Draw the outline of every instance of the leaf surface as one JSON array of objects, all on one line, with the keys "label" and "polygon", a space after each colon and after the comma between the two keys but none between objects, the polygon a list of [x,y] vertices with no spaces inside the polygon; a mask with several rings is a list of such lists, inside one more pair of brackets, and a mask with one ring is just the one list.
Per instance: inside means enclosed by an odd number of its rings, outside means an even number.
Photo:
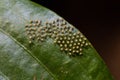
[{"label": "leaf surface", "polygon": [[[29,41],[28,37],[25,30],[25,25],[31,20],[40,20],[44,23],[51,21],[53,21],[59,18],[62,18],[57,15],[57,14],[42,6],[28,0],[0,0],[0,80],[113,80],[112,76],[111,75],[105,64],[96,51],[91,45],[87,47],[83,48],[83,55],[79,56],[79,55],[74,56],[70,56],[66,54],[66,52],[60,50],[60,47],[56,44],[54,44],[54,40],[50,38],[46,39],[43,43],[35,42],[34,44],[30,44]],[[69,25],[73,27],[72,25],[68,23],[68,25]],[[41,25],[45,26],[45,23]],[[74,32],[78,31],[75,27],[76,31]]]}]

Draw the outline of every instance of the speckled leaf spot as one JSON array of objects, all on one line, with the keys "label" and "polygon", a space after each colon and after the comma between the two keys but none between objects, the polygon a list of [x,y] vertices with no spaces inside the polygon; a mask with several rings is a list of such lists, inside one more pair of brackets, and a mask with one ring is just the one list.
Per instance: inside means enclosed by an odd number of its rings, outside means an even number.
[{"label": "speckled leaf spot", "polygon": [[[43,24],[42,21],[38,20],[34,21],[30,21],[30,23],[29,24],[25,26],[26,31],[26,35],[27,34],[29,39],[29,43],[33,43],[37,41],[38,42],[40,43],[43,42],[48,38],[52,38],[53,39],[55,44],[59,45],[61,51],[63,51],[67,53],[67,54],[72,56],[73,55],[81,55],[83,54],[82,50],[83,52],[83,48],[89,46],[90,44],[84,36],[76,29],[72,26],[67,23],[64,19],[60,18],[59,18],[55,20],[50,22],[47,22]],[[46,26],[43,26],[44,25]]]}]

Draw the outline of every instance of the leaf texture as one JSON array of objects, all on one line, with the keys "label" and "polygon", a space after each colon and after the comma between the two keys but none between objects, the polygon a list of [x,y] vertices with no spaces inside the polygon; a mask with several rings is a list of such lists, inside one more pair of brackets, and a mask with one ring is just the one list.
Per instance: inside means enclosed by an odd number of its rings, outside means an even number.
[{"label": "leaf texture", "polygon": [[[93,47],[92,45],[91,45],[87,47],[83,48],[83,55],[70,56],[66,54],[66,52],[60,50],[60,49],[59,45],[55,44],[54,45],[54,40],[50,38],[47,38],[44,42],[40,43],[38,42],[34,42],[34,44],[30,44],[29,41],[28,37],[25,30],[25,25],[29,23],[30,20],[40,20],[44,23],[51,21],[57,20],[58,18],[62,18],[57,15],[57,14],[42,6],[28,0],[0,0],[0,80],[113,80],[113,79],[110,73],[105,64],[96,51]],[[78,30],[72,25],[68,23],[68,24],[76,29],[74,33]],[[41,25],[45,26],[45,23]]]}]

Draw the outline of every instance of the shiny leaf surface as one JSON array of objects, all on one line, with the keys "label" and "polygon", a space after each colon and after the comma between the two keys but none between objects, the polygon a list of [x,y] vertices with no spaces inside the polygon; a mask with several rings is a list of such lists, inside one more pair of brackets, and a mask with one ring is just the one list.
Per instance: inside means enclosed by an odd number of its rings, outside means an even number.
[{"label": "shiny leaf surface", "polygon": [[[66,54],[66,52],[60,50],[60,47],[56,44],[55,44],[53,39],[49,38],[47,38],[44,42],[40,43],[38,42],[34,42],[34,44],[30,44],[29,41],[28,37],[25,30],[25,25],[29,23],[30,20],[40,20],[44,23],[51,21],[57,20],[58,18],[62,18],[57,15],[57,14],[42,6],[28,0],[0,0],[0,80],[113,80],[113,79],[107,68],[105,64],[96,51],[93,47],[92,45],[83,48],[83,55],[70,56]],[[74,33],[78,31],[74,26],[75,30],[76,29]],[[73,27],[72,25],[68,23],[71,27]],[[45,26],[45,23],[41,25]]]}]

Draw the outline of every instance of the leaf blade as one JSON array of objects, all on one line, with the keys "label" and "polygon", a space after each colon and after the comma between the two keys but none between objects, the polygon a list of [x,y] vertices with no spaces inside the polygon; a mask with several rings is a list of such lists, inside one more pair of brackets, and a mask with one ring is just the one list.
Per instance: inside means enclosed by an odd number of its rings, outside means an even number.
[{"label": "leaf blade", "polygon": [[[59,18],[55,13],[43,7],[31,2],[22,0],[17,1],[15,0],[0,0],[2,1],[0,4],[0,11],[2,11],[0,14],[1,21],[0,22],[2,23],[0,23],[2,27],[1,28],[11,35],[18,41],[26,47],[33,55],[49,69],[54,76],[61,80],[61,79],[64,80],[99,80],[99,79],[104,80],[112,80],[112,78],[108,70],[103,61],[97,53],[93,47],[85,48],[83,54],[84,52],[83,56],[74,57],[70,57],[62,52],[60,51],[59,46],[54,45],[52,40],[50,39],[48,39],[44,44],[43,42],[41,47],[36,44],[32,46],[30,46],[28,42],[29,42],[25,33],[25,29],[24,27],[26,23],[28,23],[29,20],[39,20],[39,19],[45,22]],[[9,5],[5,4],[7,3],[11,3]],[[107,75],[103,75],[104,72]],[[4,9],[4,10],[1,9],[5,8]],[[98,72],[99,70],[99,74]]]},{"label": "leaf blade", "polygon": [[45,75],[46,80],[48,77],[48,80],[51,79],[51,80],[53,79],[45,69],[43,69],[43,67],[34,60],[34,58],[29,55],[26,50],[17,44],[16,43],[15,41],[3,33],[4,32],[0,30],[0,42],[1,40],[0,45],[0,66],[1,64],[0,69],[0,71],[4,73],[4,76],[5,74],[8,78],[9,79],[13,79],[18,80],[18,79],[22,80],[24,79],[28,80],[33,79],[34,75],[38,76],[37,77],[37,78],[41,78],[41,74],[44,78]]}]

